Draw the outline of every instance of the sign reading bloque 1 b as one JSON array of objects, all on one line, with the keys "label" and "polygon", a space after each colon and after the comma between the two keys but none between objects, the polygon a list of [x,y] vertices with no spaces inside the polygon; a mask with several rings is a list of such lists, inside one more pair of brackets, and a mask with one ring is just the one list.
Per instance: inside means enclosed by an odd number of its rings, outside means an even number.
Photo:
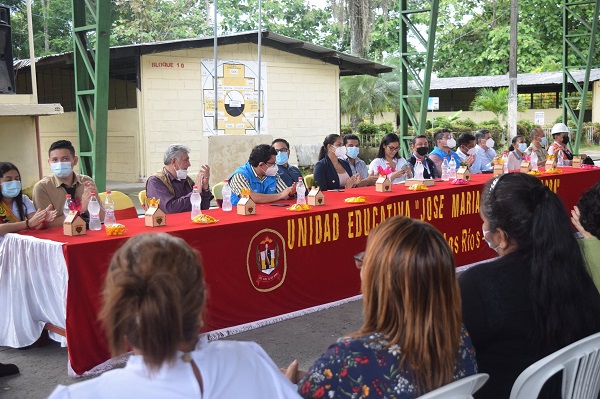
[{"label": "sign reading bloque 1 b", "polygon": [[439,97],[429,97],[428,100],[428,110],[435,111],[435,110],[439,110]]},{"label": "sign reading bloque 1 b", "polygon": [[259,100],[258,63],[253,61],[219,60],[216,73],[217,77],[217,94],[218,126],[215,132],[214,116],[215,118],[214,60],[201,59],[202,76],[202,101],[203,123],[203,134],[208,136],[217,135],[234,134],[238,135],[247,134],[267,134],[266,103],[266,68],[265,63],[261,63],[260,105],[260,132],[259,128]]}]

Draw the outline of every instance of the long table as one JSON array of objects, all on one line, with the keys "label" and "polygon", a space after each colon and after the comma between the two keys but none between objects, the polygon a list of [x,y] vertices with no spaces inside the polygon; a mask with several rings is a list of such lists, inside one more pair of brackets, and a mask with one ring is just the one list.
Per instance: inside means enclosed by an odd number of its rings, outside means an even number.
[{"label": "long table", "polygon": [[[447,182],[440,182],[426,191],[410,191],[403,185],[394,185],[391,193],[378,193],[371,187],[335,192],[326,192],[326,204],[306,212],[292,212],[280,206],[257,205],[257,215],[243,216],[217,209],[205,212],[220,220],[214,225],[198,225],[191,222],[188,214],[167,215],[167,226],[154,228],[145,227],[143,219],[120,220],[127,228],[127,234],[117,237],[107,237],[104,231],[92,231],[81,237],[65,237],[60,228],[10,235],[11,247],[3,250],[13,251],[14,246],[37,244],[43,248],[50,241],[61,242],[66,268],[58,272],[55,264],[33,264],[24,258],[28,271],[42,270],[69,276],[66,292],[48,300],[66,304],[66,320],[41,320],[65,327],[71,368],[79,375],[110,358],[104,331],[98,320],[103,282],[111,255],[130,237],[139,233],[164,232],[183,238],[202,254],[208,290],[208,296],[203,331],[209,331],[276,316],[357,295],[360,290],[359,271],[354,267],[353,255],[364,250],[369,231],[389,217],[403,215],[430,222],[443,233],[452,249],[458,266],[487,259],[496,255],[488,247],[482,237],[479,210],[481,188],[492,175],[474,175],[468,185],[451,185]],[[568,210],[575,204],[582,192],[600,179],[600,170],[577,170],[566,167],[561,175],[544,175],[540,179],[561,197]],[[366,197],[367,202],[363,204],[344,203],[346,197],[359,195]],[[0,270],[0,287],[5,276],[10,265],[3,264]],[[4,337],[0,336],[0,346],[5,345]],[[1,304],[3,311],[12,304]],[[35,235],[35,241],[27,235]]]}]

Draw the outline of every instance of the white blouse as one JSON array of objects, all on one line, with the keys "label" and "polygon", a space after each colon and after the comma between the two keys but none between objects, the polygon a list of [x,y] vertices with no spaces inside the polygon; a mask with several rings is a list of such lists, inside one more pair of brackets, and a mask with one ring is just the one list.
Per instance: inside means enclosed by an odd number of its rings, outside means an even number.
[{"label": "white blouse", "polygon": [[[388,166],[385,158],[376,158],[369,164],[369,174],[374,174],[372,173],[378,174],[378,166],[384,169]],[[395,158],[396,166],[395,171],[398,171],[410,164],[403,158],[399,157],[400,158]],[[394,179],[391,184],[397,184],[402,183],[406,180],[406,175],[403,175],[402,177]],[[388,177],[389,178],[391,174],[389,174]]]}]

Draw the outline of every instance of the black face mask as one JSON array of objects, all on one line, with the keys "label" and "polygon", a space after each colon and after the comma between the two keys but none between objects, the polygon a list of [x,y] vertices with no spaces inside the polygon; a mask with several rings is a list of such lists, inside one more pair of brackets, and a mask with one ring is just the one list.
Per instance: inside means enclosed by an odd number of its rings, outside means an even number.
[{"label": "black face mask", "polygon": [[562,141],[564,145],[565,143],[565,145],[569,143],[569,136],[567,135],[568,136],[563,136]]},{"label": "black face mask", "polygon": [[423,156],[427,154],[428,147],[420,147],[416,149],[417,154],[421,156]]}]

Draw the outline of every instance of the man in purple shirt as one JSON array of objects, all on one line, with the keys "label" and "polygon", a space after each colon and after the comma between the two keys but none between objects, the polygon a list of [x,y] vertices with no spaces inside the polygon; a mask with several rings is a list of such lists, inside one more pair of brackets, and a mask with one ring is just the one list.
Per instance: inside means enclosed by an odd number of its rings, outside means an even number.
[{"label": "man in purple shirt", "polygon": [[[180,144],[172,144],[166,150],[164,156],[164,167],[148,178],[146,184],[146,194],[148,198],[153,198],[160,199],[159,208],[167,214],[174,213],[187,212],[191,211],[191,207],[190,196],[193,190],[194,182],[187,174],[188,169],[191,165],[189,159],[190,147]],[[201,209],[208,209],[211,201],[213,197],[209,188],[210,167],[207,165],[202,165],[197,175],[197,180],[201,198]]]}]

